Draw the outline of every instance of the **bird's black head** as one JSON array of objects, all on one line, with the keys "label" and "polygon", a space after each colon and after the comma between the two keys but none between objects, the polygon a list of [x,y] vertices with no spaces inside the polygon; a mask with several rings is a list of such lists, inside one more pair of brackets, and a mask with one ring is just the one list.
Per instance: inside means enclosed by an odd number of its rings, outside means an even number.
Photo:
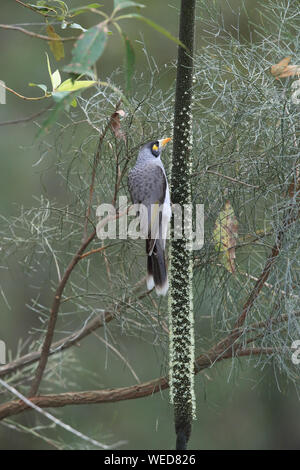
[{"label": "bird's black head", "polygon": [[153,141],[148,144],[153,156],[158,157],[159,157],[161,150],[161,148],[159,144],[159,141]]},{"label": "bird's black head", "polygon": [[151,154],[156,158],[160,156],[161,152],[167,143],[172,139],[168,138],[164,138],[164,139],[152,141],[146,144],[142,149],[145,149],[150,150]]}]

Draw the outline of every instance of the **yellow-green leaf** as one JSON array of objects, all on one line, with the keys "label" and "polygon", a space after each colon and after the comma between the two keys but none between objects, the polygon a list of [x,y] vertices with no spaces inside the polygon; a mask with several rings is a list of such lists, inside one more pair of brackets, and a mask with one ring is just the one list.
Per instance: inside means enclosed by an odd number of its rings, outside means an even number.
[{"label": "yellow-green leaf", "polygon": [[72,92],[80,89],[87,88],[91,86],[96,84],[97,82],[93,80],[78,80],[73,82],[72,79],[66,79],[57,89],[57,91],[65,91]]}]

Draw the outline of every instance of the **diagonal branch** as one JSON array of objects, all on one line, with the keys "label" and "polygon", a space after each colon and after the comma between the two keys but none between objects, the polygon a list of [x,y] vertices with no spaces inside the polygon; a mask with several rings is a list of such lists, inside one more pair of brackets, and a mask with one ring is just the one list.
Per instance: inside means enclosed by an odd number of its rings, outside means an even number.
[{"label": "diagonal branch", "polygon": [[15,30],[23,33],[29,36],[48,41],[67,41],[76,40],[79,38],[75,37],[61,38],[62,37],[55,38],[57,37],[51,37],[32,32],[25,29],[19,26],[14,25],[10,25],[0,24],[0,28],[5,29],[11,30]]},{"label": "diagonal branch", "polygon": [[26,122],[33,120],[38,117],[44,113],[53,106],[53,103],[50,104],[50,105],[36,113],[26,117],[8,121],[4,121],[0,122],[0,126],[13,125]]},{"label": "diagonal branch", "polygon": [[[88,322],[83,328],[81,328],[70,335],[52,344],[48,354],[50,356],[63,351],[75,345],[80,341],[115,318],[115,314],[121,310],[121,306],[126,302],[130,302],[132,293],[138,291],[145,282],[145,278],[141,278],[132,289],[131,294],[123,300],[122,305],[117,306],[113,306],[111,310],[109,308],[104,312]],[[35,362],[39,361],[43,351],[39,350],[27,354],[0,367],[0,377],[6,376]],[[147,295],[152,291],[147,291],[136,297],[139,300]]]},{"label": "diagonal branch", "polygon": [[[48,356],[50,356],[63,351],[78,343],[80,341],[105,324],[111,321],[114,317],[114,313],[110,311],[106,311],[99,315],[95,318],[91,320],[82,328],[68,336],[52,344],[49,352]],[[39,361],[42,352],[41,350],[29,353],[3,366],[0,366],[0,377],[5,376],[25,367],[30,365],[35,362]]]},{"label": "diagonal branch", "polygon": [[49,413],[43,410],[33,403],[26,397],[16,390],[16,389],[0,379],[0,384],[5,388],[18,397],[31,408],[44,416],[51,421],[57,426],[61,427],[67,431],[88,442],[95,446],[99,447],[105,450],[115,448],[115,447],[125,443],[125,441],[121,441],[111,446],[106,445],[99,442],[85,435],[79,431],[70,426],[71,425],[66,424],[57,418],[53,416]]},{"label": "diagonal branch", "polygon": [[59,307],[60,307],[61,299],[64,289],[71,274],[73,270],[81,258],[81,256],[87,247],[96,236],[96,231],[95,229],[88,238],[81,246],[69,264],[65,271],[64,275],[57,288],[55,294],[50,314],[50,317],[47,329],[47,331],[42,348],[41,356],[39,362],[29,395],[30,397],[36,395],[45,370],[53,337],[55,329]]},{"label": "diagonal branch", "polygon": [[248,313],[252,307],[259,294],[269,277],[272,268],[280,252],[282,245],[285,233],[288,228],[296,219],[297,215],[293,214],[291,210],[288,210],[287,214],[283,222],[283,227],[279,232],[276,237],[276,241],[273,247],[270,255],[266,262],[265,266],[249,296],[243,307],[243,309],[235,325],[235,329],[240,327],[244,324],[246,317]]}]

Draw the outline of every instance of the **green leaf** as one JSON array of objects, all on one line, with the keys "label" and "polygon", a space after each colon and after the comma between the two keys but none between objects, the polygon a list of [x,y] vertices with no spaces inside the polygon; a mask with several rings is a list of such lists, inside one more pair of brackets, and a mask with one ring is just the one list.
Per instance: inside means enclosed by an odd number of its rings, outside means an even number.
[{"label": "green leaf", "polygon": [[61,77],[59,71],[60,70],[56,70],[52,75],[52,80],[53,90],[55,90],[60,86],[61,82]]},{"label": "green leaf", "polygon": [[185,49],[187,49],[185,45],[177,38],[173,36],[170,32],[156,23],[141,15],[136,13],[132,13],[130,14],[124,15],[117,18],[115,19],[126,19],[135,18],[140,20],[144,22],[154,29]]},{"label": "green leaf", "polygon": [[[59,92],[57,91],[52,93],[52,96],[55,102],[58,103],[61,101],[71,93],[67,92]],[[68,109],[69,105],[73,107],[77,107],[77,103],[76,98],[72,98],[74,99],[68,104],[67,104],[66,108]]]},{"label": "green leaf", "polygon": [[47,62],[48,72],[51,80],[52,86],[53,87],[52,77],[52,73],[50,63],[49,57],[47,53],[46,54]]},{"label": "green leaf", "polygon": [[[28,6],[29,6],[38,11],[39,11],[39,13],[47,15],[48,14],[52,12],[55,14],[57,14],[56,10],[55,9],[50,7],[50,6],[43,5],[39,5],[31,4],[29,2]],[[55,15],[50,15],[53,16]]]},{"label": "green leaf", "polygon": [[107,32],[103,30],[103,26],[101,23],[89,29],[84,33],[80,37],[75,44],[72,50],[72,60],[70,64],[66,66],[63,70],[69,73],[76,73],[83,74],[90,71],[91,68],[98,59],[102,54],[104,50],[106,44],[107,38]]},{"label": "green leaf", "polygon": [[38,87],[44,91],[46,95],[47,91],[47,86],[43,84],[41,84],[29,83],[28,85],[33,87],[34,86]]},{"label": "green leaf", "polygon": [[45,131],[48,131],[52,124],[56,122],[60,113],[65,109],[69,108],[75,98],[80,94],[80,90],[72,93],[67,92],[63,95],[58,95],[56,91],[52,95],[54,99],[58,102],[48,117],[43,123],[36,137],[37,138],[41,136]]},{"label": "green leaf", "polygon": [[135,7],[144,8],[145,6],[145,5],[137,3],[133,1],[121,0],[114,0],[114,7],[115,11],[118,11],[125,8],[131,7]]},{"label": "green leaf", "polygon": [[70,92],[64,91],[54,91],[51,96],[52,96],[53,100],[57,103],[64,99],[66,97],[70,94]]},{"label": "green leaf", "polygon": [[73,17],[83,13],[86,13],[86,11],[92,8],[94,8],[94,9],[102,7],[104,5],[97,3],[92,3],[90,4],[70,9],[69,12],[69,16]]},{"label": "green leaf", "polygon": [[131,88],[131,80],[134,72],[135,60],[135,55],[133,47],[131,42],[127,36],[125,35],[127,34],[122,33],[122,36],[124,40],[125,46],[125,63],[126,85],[126,89],[128,92]]}]

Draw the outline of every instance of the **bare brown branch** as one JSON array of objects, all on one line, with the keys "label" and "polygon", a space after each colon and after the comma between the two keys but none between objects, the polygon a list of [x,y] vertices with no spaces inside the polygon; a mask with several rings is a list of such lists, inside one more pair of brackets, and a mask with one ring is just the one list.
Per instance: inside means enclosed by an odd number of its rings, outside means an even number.
[{"label": "bare brown branch", "polygon": [[[142,398],[167,389],[169,385],[166,377],[163,377],[132,386],[112,389],[78,392],[72,392],[39,396],[31,398],[31,402],[42,408],[55,407],[63,407],[69,405],[78,405],[104,403],[108,403],[134,399]],[[221,353],[217,348],[213,348],[206,353],[201,355],[196,359],[195,370],[195,374],[211,366],[217,362],[235,356],[245,357],[246,356],[266,354],[270,355],[275,353],[274,348],[254,348],[231,350],[224,349]],[[0,406],[0,420],[10,416],[19,414],[26,410],[31,409],[28,405],[20,400],[13,400]]]}]

